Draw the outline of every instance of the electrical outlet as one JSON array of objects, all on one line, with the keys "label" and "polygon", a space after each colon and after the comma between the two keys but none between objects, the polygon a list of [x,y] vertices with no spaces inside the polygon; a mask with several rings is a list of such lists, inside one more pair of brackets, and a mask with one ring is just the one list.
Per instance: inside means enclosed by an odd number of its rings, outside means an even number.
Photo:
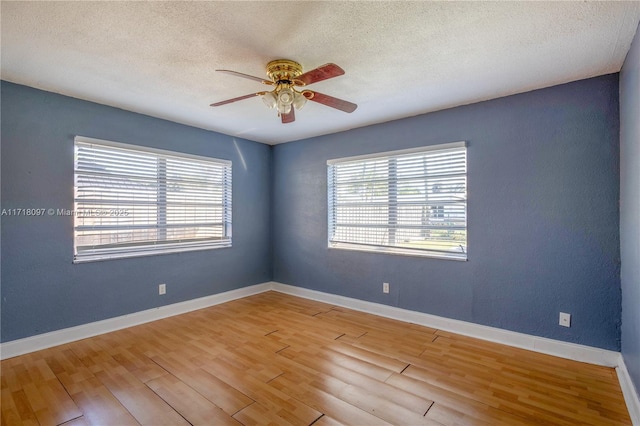
[{"label": "electrical outlet", "polygon": [[166,284],[159,284],[159,289],[158,287],[159,295],[163,295],[166,294]]},{"label": "electrical outlet", "polygon": [[383,293],[389,293],[389,283],[385,282],[383,284]]},{"label": "electrical outlet", "polygon": [[570,327],[571,325],[571,315],[568,313],[566,313],[560,312],[559,321],[559,325],[566,327]]}]

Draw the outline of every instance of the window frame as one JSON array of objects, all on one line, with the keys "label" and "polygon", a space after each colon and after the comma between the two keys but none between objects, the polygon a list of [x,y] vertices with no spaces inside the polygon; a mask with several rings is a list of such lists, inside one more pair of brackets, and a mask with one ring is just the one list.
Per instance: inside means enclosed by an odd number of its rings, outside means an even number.
[{"label": "window frame", "polygon": [[[148,256],[232,247],[232,161],[142,146],[86,137],[78,135],[74,137],[73,198],[73,263],[81,263]],[[118,246],[111,244],[96,244],[79,251],[78,239],[80,231],[88,228],[80,223],[82,213],[81,203],[85,206],[94,204],[82,201],[78,194],[78,176],[88,177],[92,174],[86,170],[79,170],[78,163],[79,158],[77,152],[79,145],[99,146],[107,149],[126,150],[134,154],[155,157],[158,162],[155,177],[157,183],[155,228],[158,234],[166,236],[170,226],[167,222],[167,213],[170,207],[175,207],[175,203],[167,201],[167,191],[172,180],[167,178],[167,168],[170,162],[178,163],[192,160],[191,167],[218,167],[222,184],[216,187],[220,189],[221,223],[222,235],[219,239],[207,238],[184,238],[166,242],[166,239],[157,238],[146,243],[135,242]],[[188,224],[179,224],[171,227],[179,229],[188,229]],[[146,229],[153,229],[152,225]]]},{"label": "window frame", "polygon": [[[449,260],[468,261],[468,174],[467,141],[460,141],[413,148],[331,159],[327,161],[327,245],[329,249],[338,249],[396,255],[416,256]],[[406,156],[433,153],[439,151],[456,150],[463,149],[464,155],[464,196],[463,200],[464,210],[464,244],[460,252],[452,251],[448,252],[431,249],[422,249],[402,247],[395,245],[381,245],[344,241],[335,241],[333,235],[337,226],[336,217],[337,205],[334,182],[334,168],[342,164],[350,164],[372,160],[389,161],[386,179],[388,191],[387,212],[387,222],[380,226],[387,229],[389,235],[398,231],[398,208],[402,203],[397,201],[398,193],[398,187],[397,176],[396,163],[398,159]],[[425,186],[427,180],[425,175]]]}]

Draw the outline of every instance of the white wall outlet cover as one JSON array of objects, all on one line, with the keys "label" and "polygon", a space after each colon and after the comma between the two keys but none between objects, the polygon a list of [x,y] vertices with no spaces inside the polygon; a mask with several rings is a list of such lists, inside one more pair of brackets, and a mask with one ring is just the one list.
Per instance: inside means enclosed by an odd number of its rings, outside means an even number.
[{"label": "white wall outlet cover", "polygon": [[559,325],[567,327],[570,327],[571,321],[571,315],[567,313],[560,312],[559,323]]},{"label": "white wall outlet cover", "polygon": [[160,284],[159,287],[159,295],[167,294],[166,293],[166,284]]}]

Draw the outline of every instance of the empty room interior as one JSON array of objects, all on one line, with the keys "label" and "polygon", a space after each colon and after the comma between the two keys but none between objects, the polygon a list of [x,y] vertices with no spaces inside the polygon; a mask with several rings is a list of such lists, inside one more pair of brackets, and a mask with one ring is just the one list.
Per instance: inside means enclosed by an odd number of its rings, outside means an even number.
[{"label": "empty room interior", "polygon": [[443,2],[259,1],[143,2],[1,1],[1,185],[0,356],[2,425],[640,425],[640,1]]}]

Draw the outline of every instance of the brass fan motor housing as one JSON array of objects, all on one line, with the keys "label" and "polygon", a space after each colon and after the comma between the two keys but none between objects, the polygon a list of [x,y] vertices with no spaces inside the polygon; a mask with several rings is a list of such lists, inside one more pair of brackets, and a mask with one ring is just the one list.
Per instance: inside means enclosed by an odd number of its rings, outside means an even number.
[{"label": "brass fan motor housing", "polygon": [[276,84],[280,82],[289,82],[289,84],[293,84],[295,79],[302,74],[302,66],[298,63],[294,61],[286,59],[277,59],[268,63],[266,67],[266,72],[270,79]]}]

